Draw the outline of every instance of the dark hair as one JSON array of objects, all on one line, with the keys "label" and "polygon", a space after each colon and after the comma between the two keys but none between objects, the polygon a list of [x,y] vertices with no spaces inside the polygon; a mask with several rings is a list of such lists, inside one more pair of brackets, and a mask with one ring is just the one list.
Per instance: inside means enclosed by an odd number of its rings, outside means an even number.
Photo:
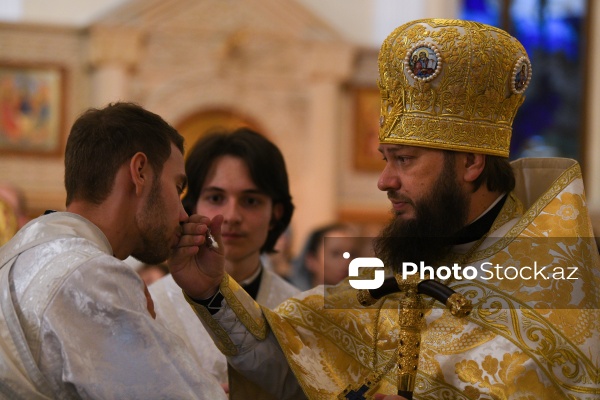
[{"label": "dark hair", "polygon": [[349,226],[343,223],[333,223],[321,227],[315,228],[310,234],[307,239],[304,250],[304,255],[316,255],[318,249],[324,238],[329,232],[339,230],[345,230],[349,229]]},{"label": "dark hair", "polygon": [[171,155],[171,142],[183,153],[183,137],[171,126],[159,116],[134,103],[116,102],[102,109],[91,108],[84,112],[74,123],[67,141],[65,153],[65,186],[67,194],[67,207],[75,198],[98,204],[105,200],[111,192],[118,169],[137,152],[143,152],[148,158],[149,162],[157,176],[162,172],[163,165]]},{"label": "dark hair", "polygon": [[[514,172],[507,158],[497,156],[485,155],[485,165],[481,173],[473,183],[473,191],[475,191],[481,187],[481,185],[485,183],[488,190],[494,192],[499,192],[508,193],[515,189],[515,179]],[[445,150],[444,153],[446,161],[456,154],[454,151]]]},{"label": "dark hair", "polygon": [[234,131],[227,131],[213,132],[200,139],[192,148],[187,158],[185,167],[188,180],[188,189],[182,201],[184,208],[190,215],[195,212],[195,208],[208,173],[215,159],[224,155],[228,155],[240,158],[246,163],[251,177],[255,185],[272,199],[273,205],[279,204],[283,205],[283,215],[277,220],[273,221],[273,226],[269,232],[266,240],[262,247],[260,252],[274,252],[274,247],[277,240],[290,223],[294,208],[289,190],[288,176],[284,159],[278,147],[259,133],[247,128],[240,128]]},{"label": "dark hair", "polygon": [[485,165],[483,170],[479,177],[473,182],[474,186],[474,190],[476,190],[485,182],[487,189],[493,192],[503,192],[508,193],[515,189],[515,179],[514,172],[507,158],[504,158],[497,156],[486,155]]}]

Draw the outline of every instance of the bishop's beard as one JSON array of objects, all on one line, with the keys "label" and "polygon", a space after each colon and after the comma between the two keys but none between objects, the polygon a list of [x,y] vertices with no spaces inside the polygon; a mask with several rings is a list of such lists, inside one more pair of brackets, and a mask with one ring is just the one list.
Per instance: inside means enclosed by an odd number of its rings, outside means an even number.
[{"label": "bishop's beard", "polygon": [[443,170],[433,186],[432,191],[422,199],[414,202],[415,212],[415,218],[404,220],[395,216],[374,241],[374,247],[375,255],[383,261],[384,265],[393,268],[396,273],[404,261],[417,264],[421,262],[434,267],[444,260],[451,250],[453,235],[466,224],[470,200],[469,196],[463,192],[457,182],[457,177],[453,165],[454,157],[446,155]]}]

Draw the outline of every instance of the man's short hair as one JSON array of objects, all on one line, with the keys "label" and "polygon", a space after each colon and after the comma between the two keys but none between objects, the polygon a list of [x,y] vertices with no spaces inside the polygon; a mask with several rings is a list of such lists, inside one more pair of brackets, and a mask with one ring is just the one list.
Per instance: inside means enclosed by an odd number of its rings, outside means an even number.
[{"label": "man's short hair", "polygon": [[496,156],[486,155],[485,165],[483,170],[479,177],[473,182],[474,186],[474,190],[476,190],[484,183],[489,191],[496,192],[508,193],[515,189],[515,179],[514,172],[507,158]]},{"label": "man's short hair", "polygon": [[65,186],[67,194],[66,206],[76,199],[98,204],[105,200],[111,192],[118,169],[137,152],[145,153],[157,177],[161,173],[164,164],[171,154],[171,142],[183,153],[184,138],[171,126],[159,116],[134,103],[118,102],[101,109],[91,108],[84,112],[74,123],[67,141],[65,156]]}]

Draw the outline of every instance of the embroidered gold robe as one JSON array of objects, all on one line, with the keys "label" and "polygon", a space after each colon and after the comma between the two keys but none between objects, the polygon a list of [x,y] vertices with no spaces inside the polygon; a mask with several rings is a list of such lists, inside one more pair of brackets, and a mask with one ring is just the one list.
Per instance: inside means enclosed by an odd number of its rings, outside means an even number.
[{"label": "embroidered gold robe", "polygon": [[[524,159],[513,162],[518,186],[509,196],[487,236],[473,247],[460,246],[455,249],[457,259],[466,257],[461,264],[475,267],[479,273],[476,279],[448,281],[449,286],[468,297],[474,304],[473,312],[465,319],[455,318],[441,306],[433,306],[426,313],[414,399],[600,399],[600,262],[587,210],[580,168],[576,161],[563,159]],[[264,315],[301,387],[309,399],[334,399],[350,384],[360,384],[367,376],[381,374],[396,354],[398,330],[397,299],[390,295],[370,308],[361,307],[356,300],[356,292],[345,282],[334,287],[310,291],[283,303],[273,312],[263,308],[261,316],[254,307],[243,307],[243,294],[229,281],[225,297],[240,320],[259,339],[266,337],[266,327],[260,321]],[[393,367],[376,385],[375,392],[396,393],[396,375]],[[224,348],[235,349],[236,344],[221,331],[214,335]],[[502,273],[492,274],[484,272],[497,265],[502,268]],[[535,276],[534,266],[543,271]]]}]

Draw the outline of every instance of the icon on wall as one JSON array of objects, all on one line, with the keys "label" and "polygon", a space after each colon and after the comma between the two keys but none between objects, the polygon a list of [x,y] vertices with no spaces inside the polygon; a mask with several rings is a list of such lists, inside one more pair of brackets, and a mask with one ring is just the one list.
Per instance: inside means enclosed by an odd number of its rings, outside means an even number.
[{"label": "icon on wall", "polygon": [[64,137],[63,133],[64,111],[64,71],[61,67],[30,64],[0,64],[0,153],[9,154],[30,154],[38,156],[61,154]]}]

